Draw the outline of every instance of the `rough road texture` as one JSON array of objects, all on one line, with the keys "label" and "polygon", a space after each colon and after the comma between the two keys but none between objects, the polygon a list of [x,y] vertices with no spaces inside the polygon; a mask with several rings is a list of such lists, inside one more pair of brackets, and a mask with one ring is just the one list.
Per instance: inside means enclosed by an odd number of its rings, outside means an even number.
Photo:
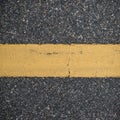
[{"label": "rough road texture", "polygon": [[[120,0],[0,0],[0,43],[66,43],[114,43],[112,44],[120,43]],[[120,79],[110,78],[104,79],[106,78],[84,78],[79,78],[17,78],[0,78],[0,120],[120,120]]]},{"label": "rough road texture", "polygon": [[2,103],[1,104],[2,109],[1,110],[1,120],[119,120],[120,118],[120,79],[95,79],[85,78],[87,79],[77,78],[76,79],[70,78],[72,79],[66,78],[21,78],[4,78],[0,80],[1,90]]},{"label": "rough road texture", "polygon": [[1,23],[0,32],[0,43],[35,43],[120,43],[120,1],[118,0],[0,0],[0,14],[1,18],[0,19]]}]

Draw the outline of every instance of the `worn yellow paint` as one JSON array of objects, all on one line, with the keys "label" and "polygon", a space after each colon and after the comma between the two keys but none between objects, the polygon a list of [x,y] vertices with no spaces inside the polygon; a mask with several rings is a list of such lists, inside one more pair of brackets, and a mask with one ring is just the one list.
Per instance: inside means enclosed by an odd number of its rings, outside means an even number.
[{"label": "worn yellow paint", "polygon": [[77,76],[86,77],[120,77],[120,45],[74,45],[71,47],[71,51],[76,54],[71,54],[71,61],[70,65],[71,71],[71,76],[74,77],[79,77]]},{"label": "worn yellow paint", "polygon": [[120,77],[120,44],[113,45],[111,44],[73,44],[69,45],[61,44],[41,44],[43,45],[35,44],[0,44],[0,77],[12,77],[10,76],[17,77],[68,77]]}]

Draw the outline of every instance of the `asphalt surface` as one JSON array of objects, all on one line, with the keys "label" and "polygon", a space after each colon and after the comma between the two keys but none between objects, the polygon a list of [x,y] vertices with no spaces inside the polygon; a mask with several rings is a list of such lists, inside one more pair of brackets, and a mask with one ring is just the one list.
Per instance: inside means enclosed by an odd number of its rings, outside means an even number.
[{"label": "asphalt surface", "polygon": [[120,43],[120,1],[118,0],[0,0],[0,15],[1,19],[0,36],[0,43]]},{"label": "asphalt surface", "polygon": [[[118,0],[63,0],[0,0],[0,43],[11,43],[15,44],[26,43],[56,43],[54,44],[62,43],[66,44],[75,43],[102,43],[106,44],[110,43],[115,44],[120,44],[120,1]],[[120,120],[120,78],[0,78],[0,120]]]},{"label": "asphalt surface", "polygon": [[111,79],[113,78],[106,79],[98,78],[100,79],[93,78],[95,79],[85,78],[87,79],[79,78],[25,78],[1,78],[0,82],[1,88],[1,95],[2,99],[1,104],[1,120],[56,120],[119,120],[120,118],[120,79]]}]

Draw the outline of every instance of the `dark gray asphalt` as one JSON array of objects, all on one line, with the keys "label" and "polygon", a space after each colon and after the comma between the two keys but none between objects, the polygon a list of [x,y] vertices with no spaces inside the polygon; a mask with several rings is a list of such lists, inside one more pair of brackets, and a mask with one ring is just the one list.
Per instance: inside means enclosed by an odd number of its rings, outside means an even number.
[{"label": "dark gray asphalt", "polygon": [[0,89],[2,99],[1,103],[1,120],[120,120],[120,79],[95,79],[85,78],[87,79],[80,78],[72,79],[74,78],[68,79],[70,78],[34,78],[1,78],[0,83],[1,87],[1,91]]},{"label": "dark gray asphalt", "polygon": [[[0,0],[0,43],[42,43],[65,43],[104,43],[106,44],[111,43],[116,44],[120,44],[120,0]],[[0,120],[120,120],[120,78],[55,78],[0,78]]]},{"label": "dark gray asphalt", "polygon": [[0,43],[55,43],[120,43],[120,1],[118,0],[0,0],[0,15],[1,19],[0,36]]}]

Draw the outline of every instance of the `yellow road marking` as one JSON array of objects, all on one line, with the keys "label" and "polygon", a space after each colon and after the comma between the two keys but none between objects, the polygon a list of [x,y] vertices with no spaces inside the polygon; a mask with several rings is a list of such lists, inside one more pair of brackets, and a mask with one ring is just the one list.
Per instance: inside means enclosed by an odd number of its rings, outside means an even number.
[{"label": "yellow road marking", "polygon": [[0,44],[0,77],[12,77],[10,76],[17,77],[68,77],[120,77],[120,44],[113,45],[111,44],[103,44],[105,45],[99,44],[73,44],[69,45],[61,44],[41,44],[43,45],[35,44],[4,44],[6,45]]}]

